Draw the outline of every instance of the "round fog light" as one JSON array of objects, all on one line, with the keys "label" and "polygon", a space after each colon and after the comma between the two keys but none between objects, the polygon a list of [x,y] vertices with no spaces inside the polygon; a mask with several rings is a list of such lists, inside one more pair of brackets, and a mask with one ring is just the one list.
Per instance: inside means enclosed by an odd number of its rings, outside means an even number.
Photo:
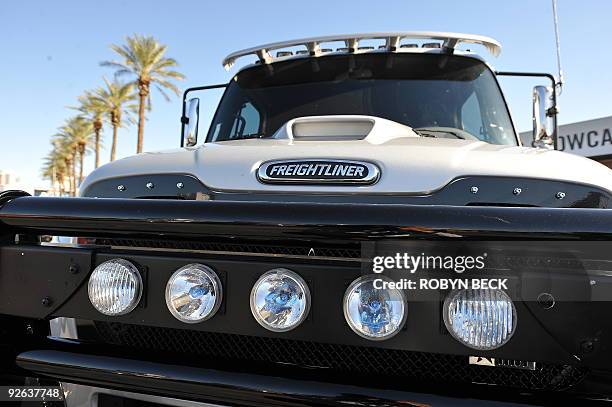
[{"label": "round fog light", "polygon": [[456,340],[473,349],[480,350],[490,350],[498,348],[508,342],[515,331],[517,322],[514,304],[507,294],[503,290],[467,289],[452,292],[445,300],[443,308],[443,318],[447,329]]},{"label": "round fog light", "polygon": [[359,335],[370,340],[382,340],[391,338],[399,332],[403,325],[406,317],[406,304],[403,292],[397,289],[386,289],[380,286],[381,282],[375,283],[376,279],[384,282],[394,282],[389,277],[376,274],[361,277],[352,282],[346,291],[343,304],[345,319],[352,330]]},{"label": "round fog light", "polygon": [[252,313],[257,322],[268,330],[276,332],[284,332],[296,328],[306,319],[310,308],[310,291],[305,281],[296,273],[287,269],[277,268],[264,273],[257,281],[251,291],[250,305]]},{"label": "round fog light", "polygon": [[165,297],[167,306],[172,315],[182,322],[189,323],[197,323],[208,319],[214,315],[221,305],[222,295],[221,283],[215,272],[210,268],[202,264],[189,264],[180,268],[172,275],[167,283]]},{"label": "round fog light", "polygon": [[123,315],[128,313],[134,309],[140,300],[142,292],[142,280],[137,268],[130,262],[121,258],[110,260],[102,263],[95,268],[89,279],[88,286],[88,295],[91,303],[97,310],[103,314],[111,316]]}]

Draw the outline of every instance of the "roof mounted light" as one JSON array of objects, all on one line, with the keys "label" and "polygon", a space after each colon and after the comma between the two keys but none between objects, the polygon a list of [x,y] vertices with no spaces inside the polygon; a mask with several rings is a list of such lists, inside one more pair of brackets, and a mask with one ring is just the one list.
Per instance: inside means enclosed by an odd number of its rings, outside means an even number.
[{"label": "roof mounted light", "polygon": [[345,42],[345,47],[338,49],[339,52],[358,48],[361,40],[384,40],[386,48],[391,52],[400,47],[401,40],[409,39],[424,40],[439,40],[441,43],[440,47],[445,49],[452,53],[460,43],[473,43],[482,45],[496,57],[501,53],[501,46],[495,39],[477,35],[442,32],[381,32],[374,33],[350,34],[307,38],[266,44],[234,52],[227,56],[222,62],[225,69],[231,68],[237,59],[247,55],[256,55],[262,64],[273,63],[274,59],[270,53],[279,49],[297,46],[303,46],[309,51],[296,51],[296,55],[306,54],[308,53],[316,57],[322,53],[321,43]]}]

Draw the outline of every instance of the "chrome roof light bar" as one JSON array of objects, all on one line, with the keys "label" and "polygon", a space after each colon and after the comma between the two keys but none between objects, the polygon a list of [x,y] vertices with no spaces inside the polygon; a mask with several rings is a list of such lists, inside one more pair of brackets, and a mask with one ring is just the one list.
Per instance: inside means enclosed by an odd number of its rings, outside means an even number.
[{"label": "chrome roof light bar", "polygon": [[[351,34],[314,37],[266,44],[259,46],[245,49],[231,53],[221,62],[227,71],[232,67],[237,59],[249,55],[256,55],[262,64],[269,64],[278,59],[273,57],[271,51],[298,46],[304,46],[310,56],[319,56],[325,53],[321,47],[321,43],[338,42],[343,41],[348,53],[359,51],[359,42],[363,40],[385,40],[385,45],[378,48],[393,52],[400,48],[400,42],[405,39],[434,40],[442,41],[441,48],[446,52],[453,53],[456,47],[461,43],[469,43],[482,45],[494,56],[498,56],[501,52],[501,44],[494,39],[484,36],[458,33],[438,32],[379,32],[375,33]],[[305,54],[305,52],[295,54]]]}]

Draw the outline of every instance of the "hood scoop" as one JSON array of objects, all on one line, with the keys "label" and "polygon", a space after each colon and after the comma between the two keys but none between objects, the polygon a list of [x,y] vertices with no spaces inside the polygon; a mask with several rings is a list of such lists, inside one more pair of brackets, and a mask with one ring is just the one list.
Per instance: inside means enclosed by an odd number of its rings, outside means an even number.
[{"label": "hood scoop", "polygon": [[380,144],[397,137],[419,137],[410,127],[388,120],[371,116],[345,115],[332,115],[328,116],[316,116],[302,117],[290,120],[277,131],[273,137],[277,139],[289,139],[296,142],[353,141],[360,141],[364,140],[373,144]]},{"label": "hood scoop", "polygon": [[362,119],[358,118],[352,119],[333,117],[331,119],[317,118],[308,118],[296,119],[291,127],[292,131],[293,139],[300,141],[305,140],[314,141],[337,140],[343,141],[348,140],[362,140],[366,138],[374,126],[374,121],[367,119]]}]

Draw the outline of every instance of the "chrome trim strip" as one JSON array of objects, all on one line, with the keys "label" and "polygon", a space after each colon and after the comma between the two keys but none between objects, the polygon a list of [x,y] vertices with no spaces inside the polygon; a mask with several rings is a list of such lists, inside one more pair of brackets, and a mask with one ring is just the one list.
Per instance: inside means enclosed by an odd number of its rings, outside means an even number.
[{"label": "chrome trim strip", "polygon": [[[371,185],[375,183],[379,180],[381,173],[379,168],[376,164],[365,161],[361,161],[337,159],[331,159],[317,158],[315,159],[307,158],[301,159],[274,160],[265,162],[260,165],[257,171],[257,178],[260,182],[268,184],[320,184],[327,185],[331,184],[356,185]],[[363,166],[368,170],[368,175],[362,178],[351,179],[331,176],[324,178],[303,178],[299,176],[285,177],[275,177],[268,175],[267,171],[270,166],[277,165],[286,163],[288,164],[295,163],[324,164],[330,163]]]},{"label": "chrome trim strip", "polygon": [[75,318],[61,317],[57,317],[49,321],[50,325],[50,336],[66,339],[78,339],[78,334],[76,322]]}]

